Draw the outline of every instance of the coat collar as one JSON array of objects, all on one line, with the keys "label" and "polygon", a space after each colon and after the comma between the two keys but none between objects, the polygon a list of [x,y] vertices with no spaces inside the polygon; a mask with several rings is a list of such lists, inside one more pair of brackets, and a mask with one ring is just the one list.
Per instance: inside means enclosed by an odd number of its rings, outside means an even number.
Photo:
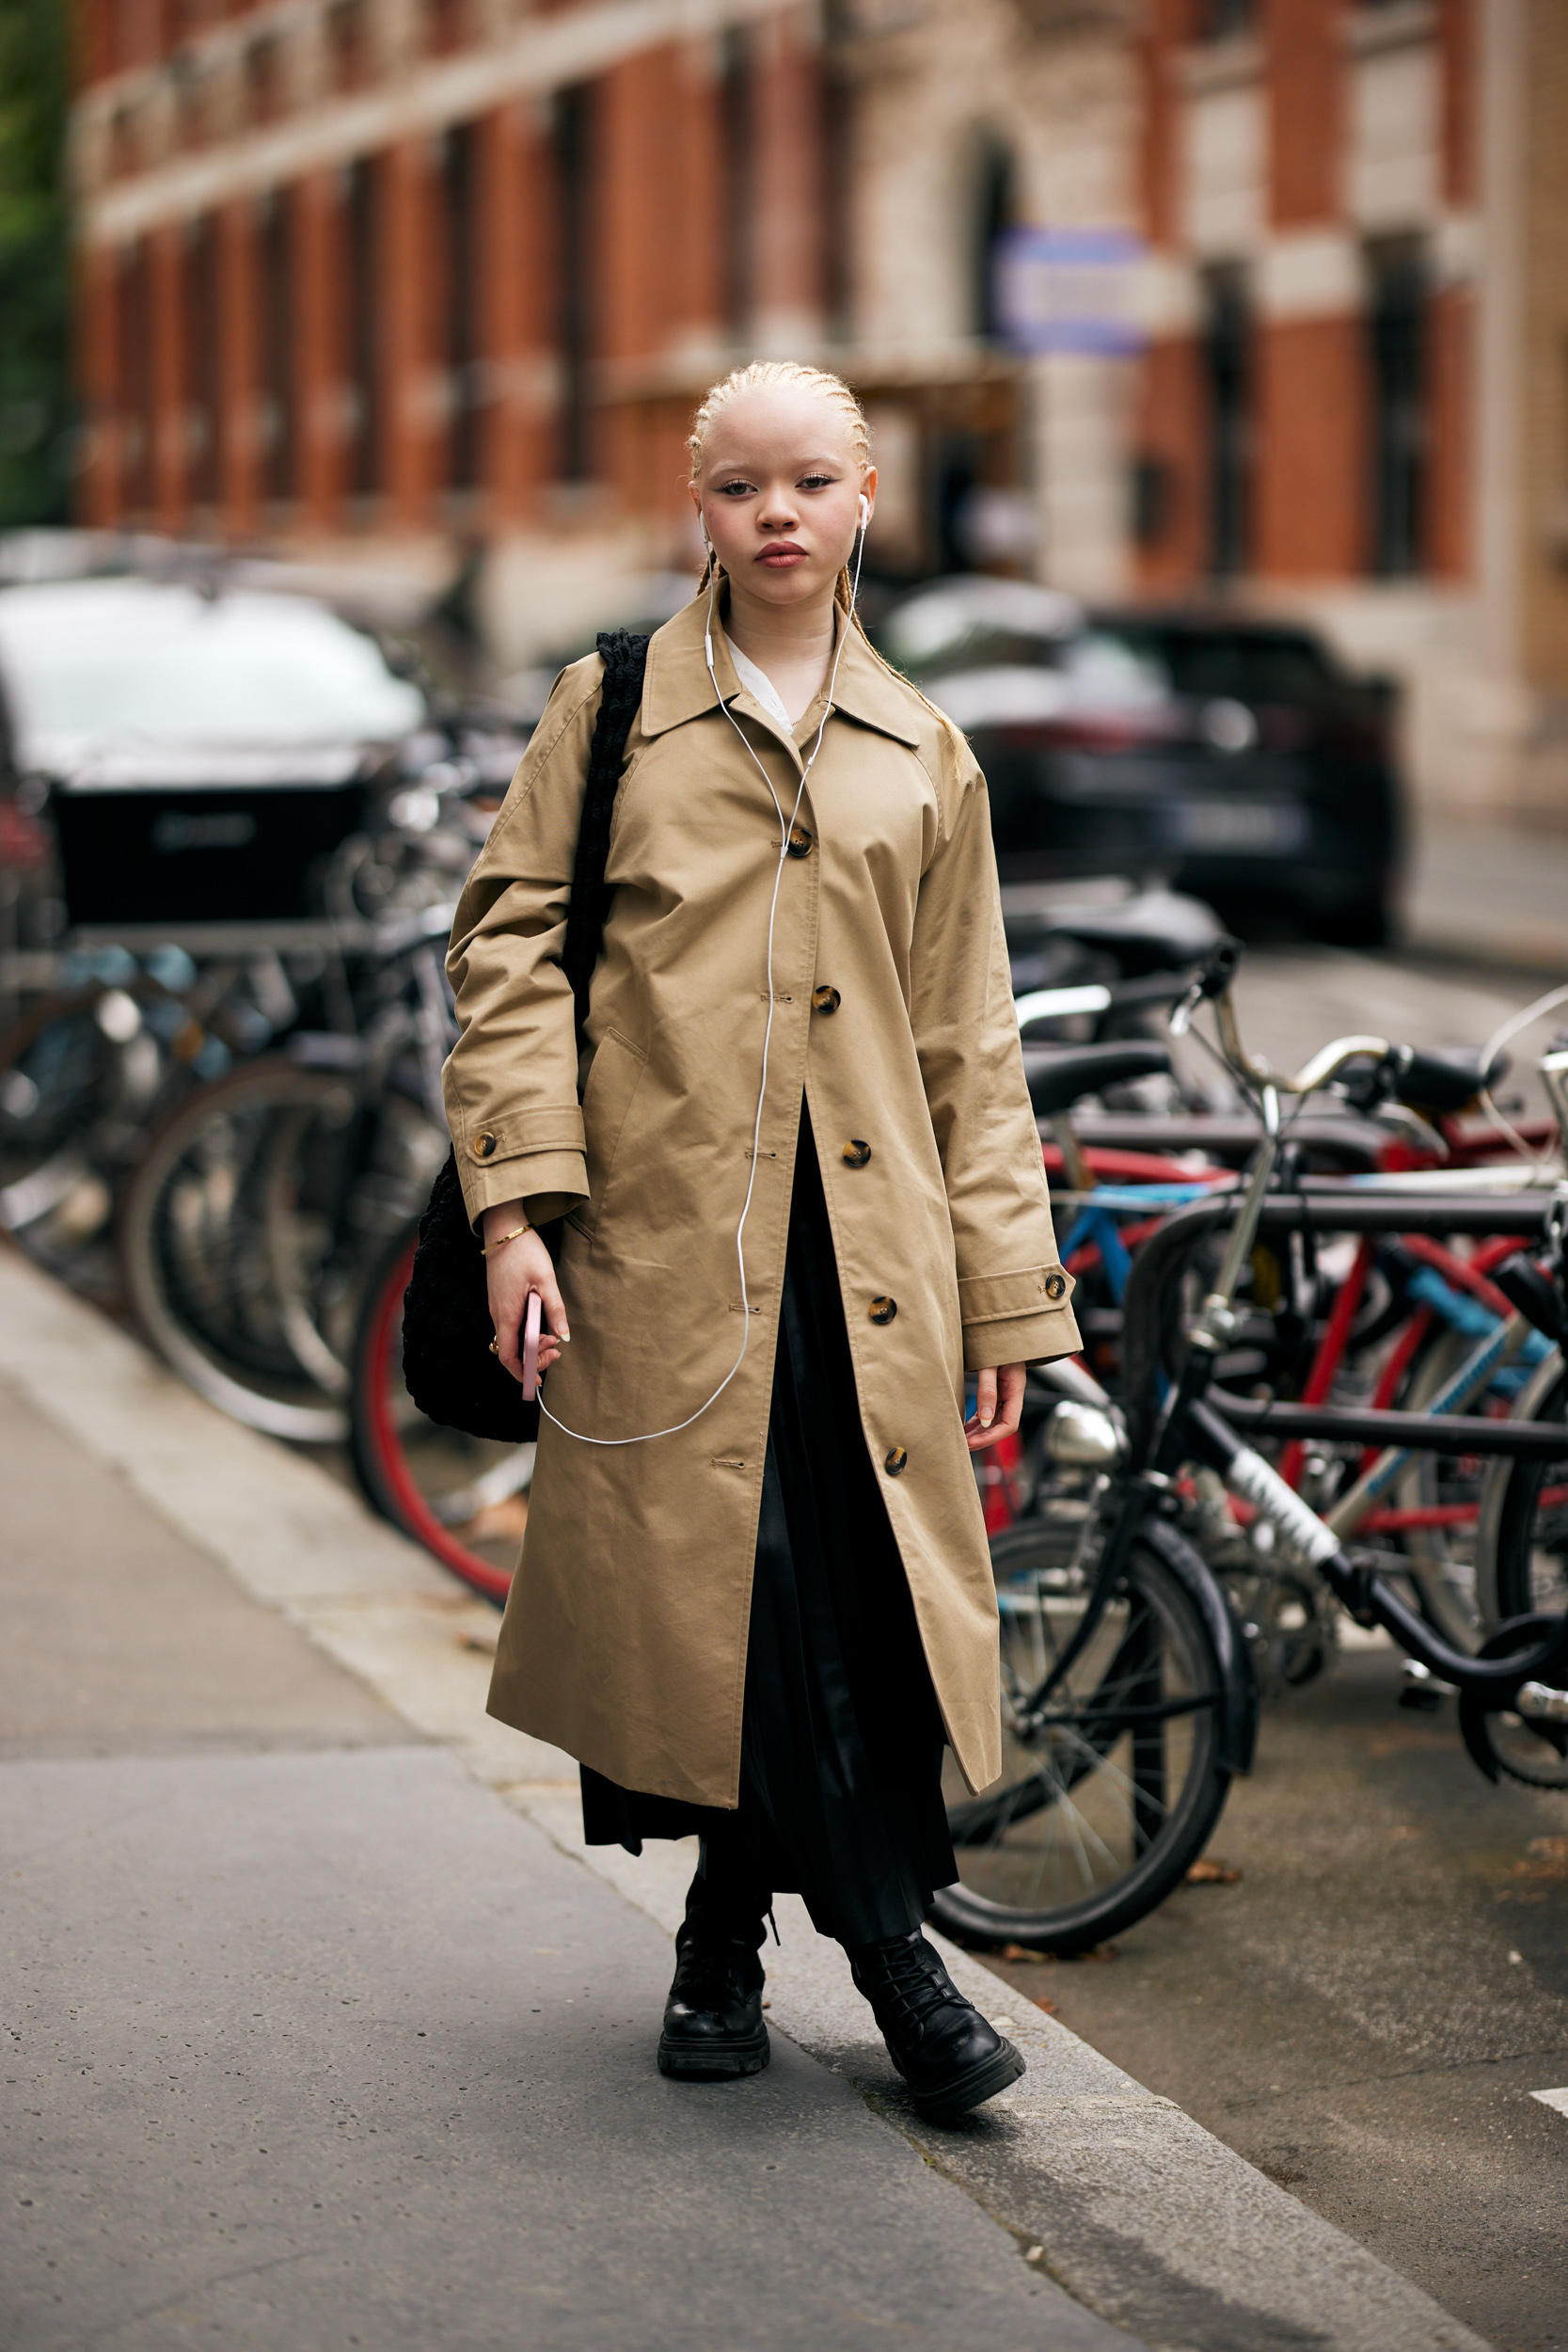
[{"label": "coat collar", "polygon": [[[716,707],[719,700],[707,669],[705,649],[707,599],[702,593],[655,634],[650,644],[641,716],[641,732],[647,737],[661,734]],[[857,629],[848,628],[842,613],[836,622],[841,649],[833,694],[834,708],[914,749],[921,738],[911,691],[883,667]],[[716,631],[713,657],[724,701],[732,701],[741,691],[726,644]]]}]

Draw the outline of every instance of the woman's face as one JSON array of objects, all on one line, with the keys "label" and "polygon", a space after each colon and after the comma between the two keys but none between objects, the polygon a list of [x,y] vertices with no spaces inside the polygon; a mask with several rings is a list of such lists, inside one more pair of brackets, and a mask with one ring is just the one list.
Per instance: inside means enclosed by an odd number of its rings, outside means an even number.
[{"label": "woman's face", "polygon": [[832,402],[808,390],[784,389],[740,394],[722,406],[707,436],[702,470],[691,493],[720,562],[738,594],[776,606],[793,606],[831,598],[836,577],[851,552],[861,496],[875,501],[876,469],[862,471],[853,452],[848,422]]}]

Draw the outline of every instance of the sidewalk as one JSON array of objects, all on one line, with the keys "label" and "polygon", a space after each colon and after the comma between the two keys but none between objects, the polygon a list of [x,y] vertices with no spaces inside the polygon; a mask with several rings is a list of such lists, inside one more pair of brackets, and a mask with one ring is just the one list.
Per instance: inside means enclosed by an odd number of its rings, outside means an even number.
[{"label": "sidewalk", "polygon": [[1527,832],[1424,815],[1415,820],[1401,942],[1414,951],[1541,972],[1548,979],[1568,979],[1568,833]]},{"label": "sidewalk", "polygon": [[0,1651],[0,1826],[8,1892],[6,2020],[18,2102],[8,2107],[1,2336],[9,2352],[150,2352],[213,2340],[261,2352],[717,2348],[852,2352],[879,2344],[1097,2352],[1141,2344],[1194,2352],[1476,2352],[1479,2342],[1427,2297],[960,1953],[949,1965],[1029,2056],[1026,2081],[957,2131],[923,2126],[910,2108],[836,1948],[816,1939],[793,1898],[779,1903],[783,1948],[768,1953],[774,2062],[751,2082],[697,2088],[660,2079],[652,2054],[689,1852],[584,1853],[569,1761],[482,1715],[494,1618],[311,1465],[221,1420],[113,1329],[8,1252],[0,1255],[0,1564],[8,1637]]}]

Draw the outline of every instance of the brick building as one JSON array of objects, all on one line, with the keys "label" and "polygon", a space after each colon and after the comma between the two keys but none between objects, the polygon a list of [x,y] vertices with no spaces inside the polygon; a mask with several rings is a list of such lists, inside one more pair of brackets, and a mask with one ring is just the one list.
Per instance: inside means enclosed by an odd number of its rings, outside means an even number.
[{"label": "brick building", "polygon": [[1568,452],[1568,7],[1563,0],[1152,0],[1142,43],[1141,212],[1151,250],[1132,513],[1138,582],[1148,593],[1181,589],[1203,574],[1315,615],[1362,665],[1401,674],[1411,690],[1412,754],[1427,799],[1568,824],[1568,572],[1563,566]]},{"label": "brick building", "polygon": [[[693,395],[733,358],[781,350],[841,364],[869,399],[883,476],[875,548],[892,570],[1001,561],[1099,597],[1222,593],[1317,617],[1357,663],[1407,680],[1415,769],[1430,800],[1568,819],[1568,0],[86,0],[72,148],[80,214],[79,369],[91,428],[83,519],[147,523],[444,580],[464,547],[483,548],[482,605],[499,656],[519,659],[603,614],[606,578],[689,557],[682,439]],[[1012,349],[995,315],[996,238],[1025,224],[1131,230],[1148,248],[1129,293],[1148,342],[1137,357]]]}]

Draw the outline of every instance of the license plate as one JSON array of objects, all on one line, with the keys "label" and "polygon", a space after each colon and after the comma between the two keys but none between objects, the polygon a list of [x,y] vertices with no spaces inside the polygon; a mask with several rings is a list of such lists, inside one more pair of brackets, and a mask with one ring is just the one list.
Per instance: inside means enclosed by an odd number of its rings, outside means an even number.
[{"label": "license plate", "polygon": [[1168,837],[1175,846],[1183,850],[1226,850],[1281,853],[1300,849],[1307,839],[1307,812],[1296,803],[1213,800],[1169,803],[1164,813]]}]

